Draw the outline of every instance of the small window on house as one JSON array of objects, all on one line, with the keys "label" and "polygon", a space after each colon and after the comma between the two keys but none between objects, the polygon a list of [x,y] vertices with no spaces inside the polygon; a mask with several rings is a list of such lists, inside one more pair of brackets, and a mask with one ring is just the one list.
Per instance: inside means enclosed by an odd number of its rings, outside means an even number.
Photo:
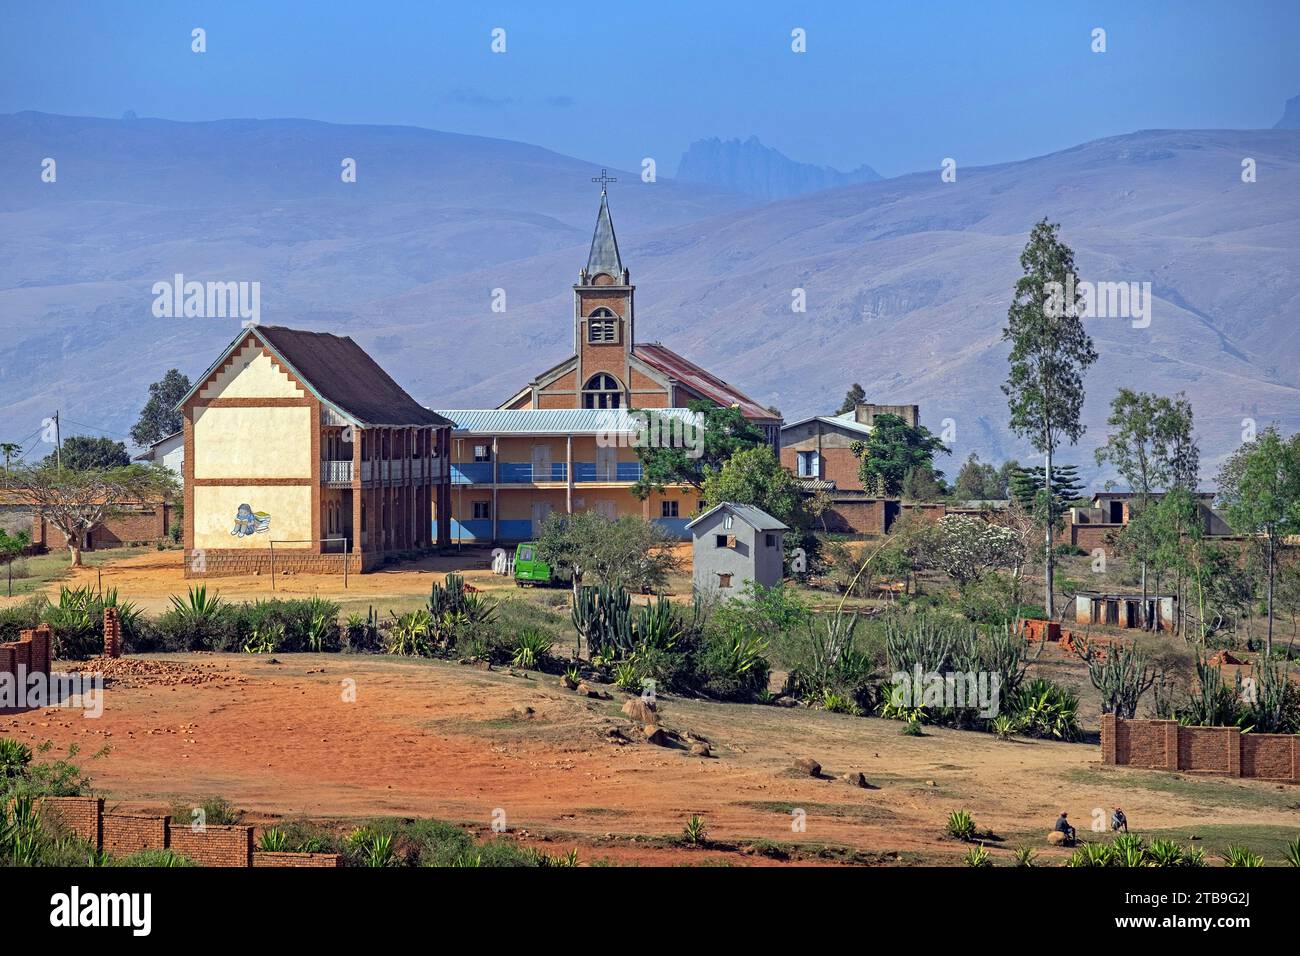
[{"label": "small window on house", "polygon": [[676,501],[663,501],[661,504],[661,516],[665,518],[676,518],[679,514],[679,503]]},{"label": "small window on house", "polygon": [[490,445],[482,444],[476,444],[474,447],[474,460],[477,462],[486,462],[491,460],[491,449]]},{"label": "small window on house", "polygon": [[474,519],[490,519],[491,515],[490,511],[491,505],[491,501],[475,501],[473,504],[473,515]]},{"label": "small window on house", "polygon": [[797,476],[802,477],[808,477],[815,478],[820,477],[820,456],[814,451],[800,451],[797,457]]},{"label": "small window on house", "polygon": [[718,573],[717,575],[719,580],[718,587],[721,589],[725,588],[728,589],[732,587],[732,573]]},{"label": "small window on house", "polygon": [[728,536],[724,534],[715,535],[715,548],[726,548],[728,545]]},{"label": "small window on house", "polygon": [[777,535],[769,533],[765,535],[766,547],[773,548],[777,546]]},{"label": "small window on house", "polygon": [[726,514],[724,521],[724,528],[730,530],[733,526],[734,517],[730,514]]}]

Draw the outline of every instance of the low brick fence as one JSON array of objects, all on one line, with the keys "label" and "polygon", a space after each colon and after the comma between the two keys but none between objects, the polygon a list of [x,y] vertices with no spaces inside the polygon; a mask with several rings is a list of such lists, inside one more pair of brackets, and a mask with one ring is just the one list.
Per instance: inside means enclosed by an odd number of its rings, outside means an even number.
[{"label": "low brick fence", "polygon": [[113,813],[104,813],[104,799],[89,797],[48,797],[41,800],[41,812],[98,849],[120,856],[144,850],[170,850],[202,866],[221,867],[340,867],[343,861],[337,853],[279,853],[254,850],[252,826],[207,825],[200,831],[186,825],[174,826],[169,816]]},{"label": "low brick fence", "polygon": [[1172,720],[1121,720],[1111,713],[1101,719],[1102,764],[1140,767],[1159,770],[1210,773],[1300,783],[1300,735],[1242,733],[1237,727],[1189,727]]}]

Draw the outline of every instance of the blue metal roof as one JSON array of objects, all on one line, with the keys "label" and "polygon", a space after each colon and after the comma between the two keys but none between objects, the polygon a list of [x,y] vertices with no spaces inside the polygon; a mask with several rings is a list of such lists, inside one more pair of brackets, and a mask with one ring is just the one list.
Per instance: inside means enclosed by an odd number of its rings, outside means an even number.
[{"label": "blue metal roof", "polygon": [[460,409],[439,410],[435,412],[455,423],[457,433],[480,435],[566,436],[571,435],[632,434],[645,429],[650,416],[680,420],[684,426],[701,426],[702,416],[688,409],[664,408],[632,413],[625,409]]}]

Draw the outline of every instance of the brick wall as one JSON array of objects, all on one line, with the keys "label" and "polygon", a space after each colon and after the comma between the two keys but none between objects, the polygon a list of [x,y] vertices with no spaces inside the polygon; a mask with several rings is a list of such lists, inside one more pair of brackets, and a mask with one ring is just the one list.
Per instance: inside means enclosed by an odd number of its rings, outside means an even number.
[{"label": "brick wall", "polygon": [[[269,549],[232,549],[227,551],[203,550],[201,564],[195,560],[196,551],[185,551],[185,578],[196,578],[259,574],[270,574],[272,566]],[[283,551],[277,549],[274,558],[274,570],[277,575],[284,572],[343,575],[344,554],[319,554],[303,551]],[[377,566],[383,559],[383,554],[369,553],[365,554],[349,553],[347,557],[349,574],[357,574]]]},{"label": "brick wall", "polygon": [[0,644],[0,673],[11,674],[16,683],[19,677],[20,667],[24,680],[34,674],[48,674],[51,660],[53,634],[48,624],[42,624],[34,629],[21,630],[19,640]]},{"label": "brick wall", "polygon": [[253,828],[249,826],[229,826],[207,825],[203,831],[197,832],[186,826],[174,826],[169,829],[170,848],[175,852],[203,866],[222,867],[250,867],[253,854]]},{"label": "brick wall", "polygon": [[102,798],[80,797],[45,797],[41,802],[41,813],[52,818],[66,829],[82,838],[97,848],[102,845],[101,822],[104,802]]},{"label": "brick wall", "polygon": [[101,817],[101,845],[104,850],[115,855],[126,855],[148,849],[167,849],[169,845],[169,817],[107,813]]},{"label": "brick wall", "polygon": [[317,867],[337,868],[342,866],[342,858],[339,854],[323,853],[302,853],[257,851],[252,854],[252,867],[290,867],[294,868]]},{"label": "brick wall", "polygon": [[[121,546],[133,542],[154,542],[168,539],[170,526],[173,516],[173,507],[167,503],[155,506],[126,511],[111,516],[90,533],[90,549],[101,549]],[[51,550],[60,550],[67,547],[67,538],[57,526],[37,513],[32,520],[32,541]]]},{"label": "brick wall", "polygon": [[1101,739],[1103,763],[1172,771],[1201,772],[1300,783],[1300,735],[1244,734],[1237,727],[1184,727],[1174,720],[1119,720],[1111,713],[1102,717]]},{"label": "brick wall", "polygon": [[1071,524],[1070,529],[1072,545],[1090,552],[1100,548],[1107,557],[1114,557],[1114,548],[1112,538],[1123,526],[1112,524],[1083,525]]}]

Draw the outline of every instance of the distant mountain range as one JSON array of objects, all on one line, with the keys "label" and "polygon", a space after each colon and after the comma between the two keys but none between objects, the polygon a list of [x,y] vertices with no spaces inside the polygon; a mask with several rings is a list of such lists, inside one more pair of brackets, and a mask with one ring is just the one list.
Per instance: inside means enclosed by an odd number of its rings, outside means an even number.
[{"label": "distant mountain range", "polygon": [[1287,101],[1282,116],[1275,125],[1273,129],[1300,129],[1300,96],[1294,96]]},{"label": "distant mountain range", "polygon": [[866,164],[847,174],[830,167],[796,162],[775,149],[763,145],[755,135],[746,140],[709,138],[693,142],[681,158],[677,176],[679,181],[706,184],[764,200],[777,200],[830,188],[878,180],[883,177]]},{"label": "distant mountain range", "polygon": [[[637,284],[637,338],[669,345],[793,418],[835,409],[851,382],[861,382],[872,402],[917,402],[930,429],[955,428],[949,475],[971,450],[988,461],[1031,454],[1007,429],[1003,326],[1024,240],[1037,218],[1059,221],[1086,280],[1152,283],[1153,319],[1145,329],[1119,318],[1089,320],[1102,358],[1087,376],[1086,437],[1064,456],[1099,481],[1090,450],[1104,438],[1107,404],[1118,386],[1187,393],[1195,407],[1207,473],[1240,439],[1244,417],[1300,430],[1300,130],[1154,131],[1112,137],[1022,162],[959,169],[957,182],[941,182],[937,171],[844,186],[766,204],[710,185],[621,174],[609,194],[623,258]],[[0,117],[0,409],[0,441],[18,441],[59,408],[68,432],[125,434],[146,398],[146,386],[173,365],[196,377],[239,330],[237,319],[153,317],[151,285],[181,272],[187,279],[261,282],[261,320],[351,334],[425,405],[447,407],[494,405],[572,350],[572,285],[586,256],[599,198],[591,163],[517,143],[424,130],[283,120],[182,123],[142,119],[100,120],[26,113]],[[1257,159],[1257,182],[1241,182],[1241,158]],[[357,183],[339,181],[344,158],[357,159]],[[41,161],[57,160],[57,182],[41,182]],[[795,289],[805,290],[807,312],[791,311]],[[494,289],[505,290],[506,312],[492,311]]]}]

